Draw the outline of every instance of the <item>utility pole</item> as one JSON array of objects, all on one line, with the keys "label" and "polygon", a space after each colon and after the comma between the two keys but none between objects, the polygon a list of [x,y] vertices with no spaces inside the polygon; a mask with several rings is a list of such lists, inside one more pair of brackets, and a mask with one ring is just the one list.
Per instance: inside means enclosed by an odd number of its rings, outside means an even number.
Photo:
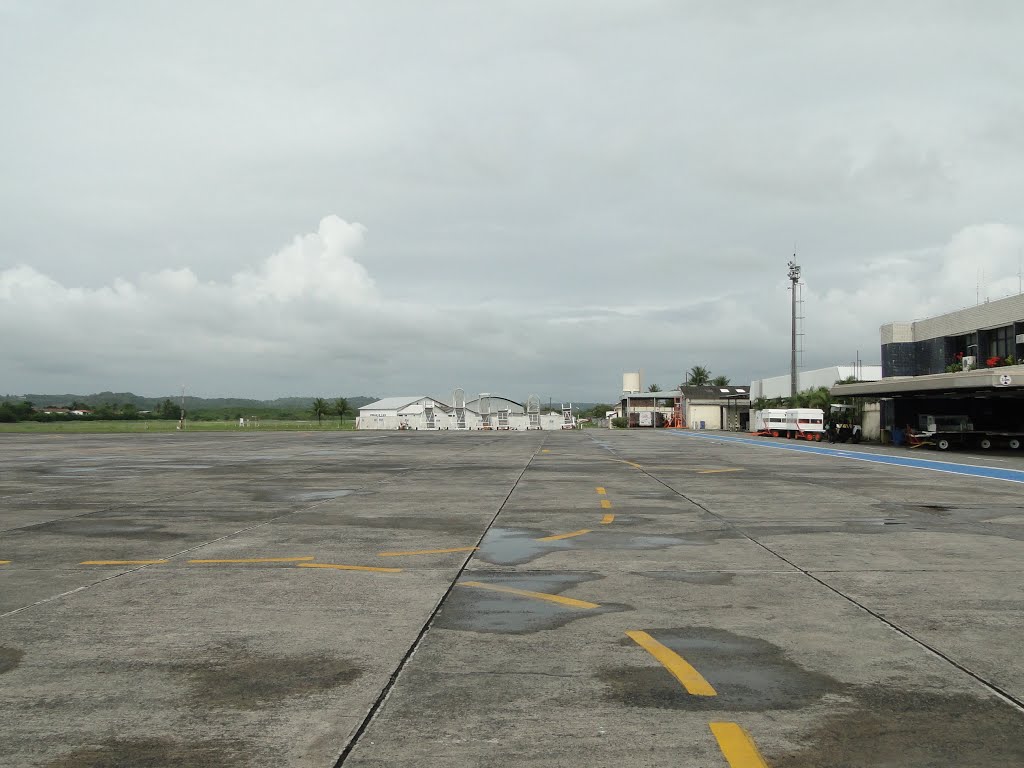
[{"label": "utility pole", "polygon": [[796,253],[788,265],[788,277],[791,282],[792,315],[791,338],[791,397],[795,397],[798,393],[797,348],[797,288],[801,275],[801,269],[796,262]]}]

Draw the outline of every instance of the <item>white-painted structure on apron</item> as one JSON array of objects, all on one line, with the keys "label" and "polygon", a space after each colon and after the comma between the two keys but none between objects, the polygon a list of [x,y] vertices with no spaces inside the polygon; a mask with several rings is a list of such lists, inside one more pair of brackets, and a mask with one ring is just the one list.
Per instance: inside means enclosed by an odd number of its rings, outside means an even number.
[{"label": "white-painted structure on apron", "polygon": [[539,398],[533,395],[526,405],[502,396],[485,393],[467,401],[463,390],[455,390],[451,404],[427,395],[388,397],[361,407],[355,428],[362,430],[469,430],[524,431],[532,429],[561,430],[565,420],[561,414],[539,414]]}]

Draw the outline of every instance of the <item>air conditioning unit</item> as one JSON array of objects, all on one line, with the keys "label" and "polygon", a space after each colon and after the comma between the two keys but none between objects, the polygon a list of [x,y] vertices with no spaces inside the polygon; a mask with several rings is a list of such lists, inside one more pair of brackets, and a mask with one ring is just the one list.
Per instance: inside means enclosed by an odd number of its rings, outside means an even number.
[{"label": "air conditioning unit", "polygon": [[975,356],[964,356],[961,361],[962,363],[962,371],[967,371],[976,365],[976,360]]}]

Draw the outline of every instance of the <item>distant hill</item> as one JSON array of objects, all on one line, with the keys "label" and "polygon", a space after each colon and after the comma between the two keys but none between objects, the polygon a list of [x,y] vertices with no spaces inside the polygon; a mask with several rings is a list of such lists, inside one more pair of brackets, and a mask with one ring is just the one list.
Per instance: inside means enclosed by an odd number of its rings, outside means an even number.
[{"label": "distant hill", "polygon": [[[0,401],[15,401],[30,400],[36,407],[47,406],[68,406],[75,402],[83,403],[93,407],[106,404],[133,405],[140,410],[152,410],[160,402],[168,398],[176,403],[180,402],[180,395],[171,394],[158,397],[147,397],[128,392],[108,392],[92,393],[94,394],[41,394],[29,393],[22,395],[7,395],[0,397]],[[269,408],[292,409],[309,407],[315,397],[289,397],[270,400],[262,400],[238,398],[205,398],[185,396],[185,408],[190,411],[205,409],[246,408],[260,409]],[[347,397],[351,408],[356,409],[379,398],[376,397],[359,396]],[[334,401],[339,395],[325,396],[329,403]]]}]

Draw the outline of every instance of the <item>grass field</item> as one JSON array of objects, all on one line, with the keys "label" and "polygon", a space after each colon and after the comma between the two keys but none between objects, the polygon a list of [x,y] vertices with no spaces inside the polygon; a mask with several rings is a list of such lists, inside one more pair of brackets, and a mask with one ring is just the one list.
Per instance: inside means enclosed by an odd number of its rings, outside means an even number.
[{"label": "grass field", "polygon": [[[25,421],[13,423],[0,423],[0,433],[131,433],[174,432],[179,422],[172,420],[120,420],[96,421],[41,422]],[[227,421],[188,421],[185,430],[192,432],[257,431],[333,431],[354,429],[354,420],[346,420],[340,428],[337,420],[324,419],[319,426],[315,420],[260,420],[257,425],[251,422],[244,428],[239,426],[237,420]]]}]

